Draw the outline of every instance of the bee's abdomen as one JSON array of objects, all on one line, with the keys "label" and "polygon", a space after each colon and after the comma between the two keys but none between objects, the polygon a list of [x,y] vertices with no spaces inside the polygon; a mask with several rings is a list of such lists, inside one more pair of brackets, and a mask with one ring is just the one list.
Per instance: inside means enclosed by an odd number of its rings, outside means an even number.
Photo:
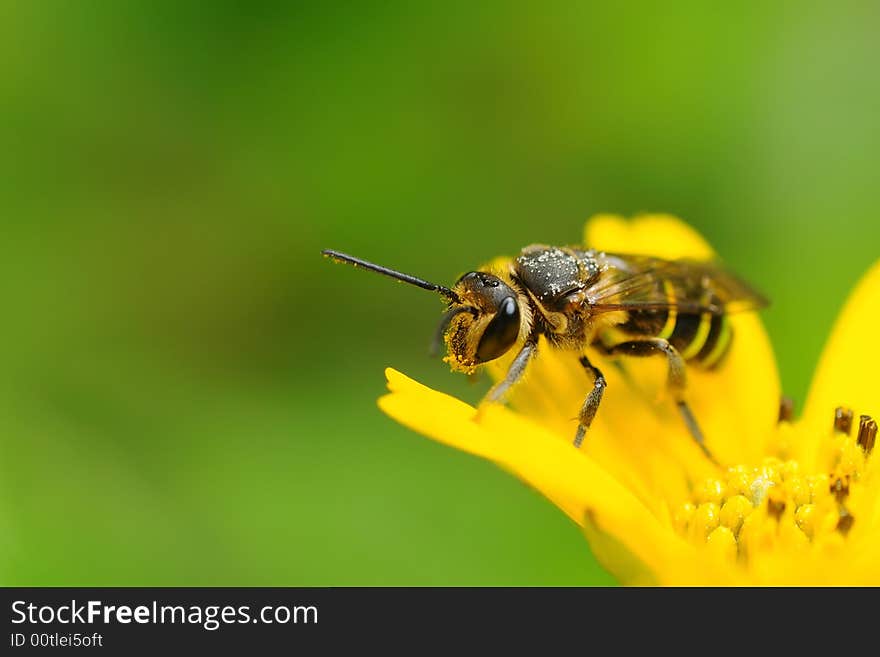
[{"label": "bee's abdomen", "polygon": [[668,311],[662,310],[653,310],[649,311],[639,310],[632,310],[628,312],[627,322],[621,324],[619,328],[628,334],[649,337],[660,337],[670,320]]},{"label": "bee's abdomen", "polygon": [[721,362],[728,351],[732,342],[732,329],[727,316],[709,313],[695,314],[678,313],[672,310],[669,311],[630,311],[627,321],[619,326],[622,331],[633,336],[666,338],[685,359],[694,365],[708,369],[715,367]]},{"label": "bee's abdomen", "polygon": [[676,317],[675,324],[669,336],[665,336],[669,341],[679,352],[685,360],[709,370],[719,364],[730,348],[732,341],[732,330],[728,317],[722,314],[701,313],[703,314],[680,314]]}]

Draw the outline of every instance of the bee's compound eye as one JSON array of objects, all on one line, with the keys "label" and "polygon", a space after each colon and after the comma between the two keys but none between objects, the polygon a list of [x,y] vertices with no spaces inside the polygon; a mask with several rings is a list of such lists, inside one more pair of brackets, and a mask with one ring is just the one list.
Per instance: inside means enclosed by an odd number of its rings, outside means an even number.
[{"label": "bee's compound eye", "polygon": [[499,357],[509,350],[516,341],[519,333],[520,323],[520,311],[515,297],[507,297],[501,301],[495,315],[486,327],[480,339],[476,354],[477,361],[481,363],[489,361]]}]

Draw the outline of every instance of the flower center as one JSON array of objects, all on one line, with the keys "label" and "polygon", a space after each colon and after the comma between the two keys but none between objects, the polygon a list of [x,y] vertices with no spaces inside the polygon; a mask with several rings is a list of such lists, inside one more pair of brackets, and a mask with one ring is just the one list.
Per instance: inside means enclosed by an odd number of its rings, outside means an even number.
[{"label": "flower center", "polygon": [[[693,543],[702,545],[726,559],[746,562],[757,553],[775,549],[792,550],[808,549],[812,546],[829,547],[843,542],[857,520],[849,508],[850,495],[858,486],[865,469],[866,460],[873,448],[877,430],[876,422],[868,416],[861,416],[858,431],[852,436],[852,411],[839,407],[835,413],[833,434],[821,461],[824,471],[805,473],[798,461],[767,457],[758,465],[738,465],[728,468],[723,477],[706,480],[694,488],[691,499],[680,506],[672,516],[677,531]],[[786,415],[780,416],[788,431],[792,428]]]}]

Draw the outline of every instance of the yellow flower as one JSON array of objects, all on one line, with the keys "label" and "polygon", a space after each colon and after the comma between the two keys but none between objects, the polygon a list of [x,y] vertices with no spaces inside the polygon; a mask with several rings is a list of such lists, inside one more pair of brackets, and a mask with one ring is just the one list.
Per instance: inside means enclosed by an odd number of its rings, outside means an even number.
[{"label": "yellow flower", "polygon": [[[687,431],[672,402],[662,396],[665,363],[660,359],[631,359],[614,364],[591,352],[589,357],[604,371],[609,387],[581,451],[571,445],[577,414],[591,383],[574,356],[542,346],[525,379],[509,396],[510,406],[490,405],[477,414],[475,407],[424,386],[391,369],[386,370],[390,392],[378,401],[382,410],[401,423],[440,442],[490,460],[541,492],[582,528],[596,557],[623,583],[677,585],[718,584],[880,584],[880,467],[871,455],[874,422],[860,415],[880,411],[880,350],[874,342],[880,310],[880,262],[852,294],[820,362],[802,418],[780,418],[780,389],[773,353],[759,318],[753,313],[733,314],[734,344],[720,368],[709,372],[692,369],[688,371],[688,399],[719,466],[707,459]],[[667,257],[712,257],[712,248],[688,226],[669,216],[645,216],[629,222],[615,216],[599,216],[587,223],[585,242],[594,248]],[[487,366],[495,380],[505,372],[510,357]]]}]

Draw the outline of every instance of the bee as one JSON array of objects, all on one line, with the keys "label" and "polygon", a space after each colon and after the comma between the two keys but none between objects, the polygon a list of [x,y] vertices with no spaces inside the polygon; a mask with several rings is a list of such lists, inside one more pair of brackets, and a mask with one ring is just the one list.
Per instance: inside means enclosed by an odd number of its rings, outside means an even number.
[{"label": "bee", "polygon": [[502,356],[518,344],[522,344],[504,377],[489,390],[483,402],[501,402],[537,356],[539,337],[543,335],[550,348],[570,351],[594,381],[581,407],[573,445],[580,448],[600,405],[607,384],[604,375],[585,355],[586,346],[610,356],[636,357],[661,356],[668,364],[667,386],[692,437],[710,459],[701,430],[686,400],[686,366],[712,370],[722,362],[734,339],[729,314],[762,308],[768,301],[746,283],[714,262],[691,260],[669,260],[648,256],[610,253],[593,249],[536,244],[526,247],[499,272],[471,271],[462,275],[452,287],[446,287],[333,250],[323,250],[325,256],[440,294],[448,303],[435,338],[435,347],[442,339],[448,348],[447,360],[454,370],[471,373],[479,366]]}]

